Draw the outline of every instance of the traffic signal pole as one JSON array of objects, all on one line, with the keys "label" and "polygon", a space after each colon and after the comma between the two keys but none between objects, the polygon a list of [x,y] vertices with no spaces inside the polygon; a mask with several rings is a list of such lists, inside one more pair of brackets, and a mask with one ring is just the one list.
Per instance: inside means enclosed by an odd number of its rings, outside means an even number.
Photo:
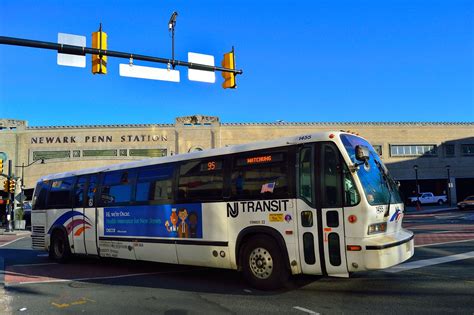
[{"label": "traffic signal pole", "polygon": [[30,47],[43,49],[54,50],[59,53],[85,56],[86,54],[107,56],[126,59],[131,59],[152,62],[166,64],[166,65],[181,66],[192,69],[208,71],[216,71],[234,73],[235,75],[243,73],[243,70],[239,70],[193,63],[171,59],[143,55],[131,53],[99,49],[49,42],[39,41],[12,37],[0,36],[0,44],[18,46]]},{"label": "traffic signal pole", "polygon": [[[7,212],[7,226],[6,231],[8,232],[13,231],[12,220],[12,212],[13,198],[14,198],[12,193],[8,189],[8,198],[9,202],[6,206]],[[8,179],[9,181],[12,177],[12,161],[10,160],[8,160]]]}]

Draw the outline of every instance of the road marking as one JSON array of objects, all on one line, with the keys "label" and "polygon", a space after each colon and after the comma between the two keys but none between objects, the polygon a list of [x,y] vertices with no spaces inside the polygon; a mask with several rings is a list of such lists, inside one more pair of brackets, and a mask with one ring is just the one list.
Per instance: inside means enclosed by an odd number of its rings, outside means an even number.
[{"label": "road marking", "polygon": [[51,304],[56,307],[59,308],[65,308],[70,306],[70,305],[66,303],[60,304],[59,304],[52,302]]},{"label": "road marking", "polygon": [[467,239],[465,240],[459,240],[447,242],[433,243],[417,245],[415,245],[415,248],[422,247],[433,246],[438,245],[442,245],[455,243],[466,242],[473,241],[473,239]]},{"label": "road marking", "polygon": [[[201,270],[207,270],[210,268],[200,268],[198,269],[179,271],[153,272],[129,274],[113,276],[95,277],[90,277],[70,279],[56,279],[37,281],[29,281],[19,282],[8,284],[8,286],[17,285],[33,284],[52,283],[70,282],[77,281],[101,280],[110,279],[116,279],[129,277],[149,275],[165,274],[180,273],[189,272],[193,272]],[[4,286],[7,286],[6,282]]]},{"label": "road marking", "polygon": [[474,258],[474,251],[471,252],[435,258],[432,259],[420,260],[403,264],[384,270],[386,272],[392,273],[396,273],[410,270],[440,264],[450,262],[467,259]]},{"label": "road marking", "polygon": [[22,239],[26,238],[26,236],[24,237],[22,237],[11,241],[4,244],[0,245],[0,247],[3,247],[13,243]]},{"label": "road marking", "polygon": [[293,308],[306,313],[309,314],[315,314],[319,315],[320,313],[315,312],[311,310],[301,307],[297,306],[294,306]]},{"label": "road marking", "polygon": [[82,305],[88,303],[86,302],[90,302],[95,303],[97,301],[83,297],[81,299],[68,303],[64,303],[58,304],[60,303],[51,302],[51,305],[61,309],[61,308],[65,308],[76,305]]},{"label": "road marking", "polygon": [[32,267],[48,265],[57,265],[60,263],[41,263],[37,264],[25,264],[11,265],[8,267],[23,267],[32,266]]}]

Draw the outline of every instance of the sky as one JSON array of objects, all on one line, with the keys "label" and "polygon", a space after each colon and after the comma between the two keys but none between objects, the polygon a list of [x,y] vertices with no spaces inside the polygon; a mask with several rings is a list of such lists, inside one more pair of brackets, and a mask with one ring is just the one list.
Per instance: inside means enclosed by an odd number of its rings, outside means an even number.
[{"label": "sky", "polygon": [[[188,81],[186,67],[177,67],[181,74],[181,83],[119,77],[119,64],[129,60],[108,57],[108,75],[92,75],[91,70],[91,57],[87,56],[87,68],[64,67],[56,64],[57,52],[50,50],[4,45],[0,45],[0,118],[27,120],[30,126],[173,123],[176,117],[198,114],[218,116],[222,122],[356,122],[474,122],[474,0],[326,1],[129,1],[51,1],[0,0],[0,36],[55,42],[59,32],[87,36],[87,46],[91,47],[91,33],[97,31],[100,22],[108,36],[108,49],[171,59],[171,38],[168,28],[168,21],[173,11],[178,12],[175,35],[175,58],[186,62],[188,52],[213,55],[219,65],[224,54],[234,46],[237,68],[243,70],[243,74],[237,76],[237,89],[222,89],[222,76],[216,72],[216,84]],[[163,64],[135,61],[135,65],[165,68]]]}]

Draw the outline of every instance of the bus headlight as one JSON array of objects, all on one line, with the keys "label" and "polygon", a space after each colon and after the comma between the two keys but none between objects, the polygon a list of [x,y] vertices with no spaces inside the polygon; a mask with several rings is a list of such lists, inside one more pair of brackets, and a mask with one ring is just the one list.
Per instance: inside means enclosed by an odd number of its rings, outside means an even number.
[{"label": "bus headlight", "polygon": [[368,230],[368,234],[374,234],[386,232],[387,224],[387,223],[383,222],[385,223],[378,223],[370,225],[369,224]]}]

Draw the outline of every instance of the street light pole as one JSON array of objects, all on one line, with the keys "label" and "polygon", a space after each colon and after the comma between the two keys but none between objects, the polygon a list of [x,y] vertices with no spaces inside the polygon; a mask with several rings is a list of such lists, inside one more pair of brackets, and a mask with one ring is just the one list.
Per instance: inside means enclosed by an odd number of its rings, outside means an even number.
[{"label": "street light pole", "polygon": [[419,194],[420,192],[420,191],[418,183],[418,165],[414,165],[413,168],[415,171],[416,188],[416,193]]},{"label": "street light pole", "polygon": [[447,186],[448,184],[447,193],[447,197],[448,205],[451,206],[451,195],[450,190],[451,186],[450,181],[450,165],[446,165],[447,175]]}]

